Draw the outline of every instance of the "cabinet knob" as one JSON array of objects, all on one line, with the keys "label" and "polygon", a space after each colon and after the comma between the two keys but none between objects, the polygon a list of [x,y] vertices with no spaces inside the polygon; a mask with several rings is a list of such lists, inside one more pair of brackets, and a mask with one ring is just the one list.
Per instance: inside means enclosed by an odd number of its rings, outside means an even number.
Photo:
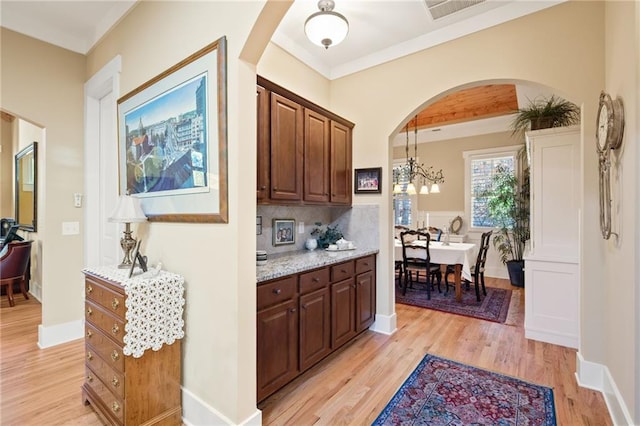
[{"label": "cabinet knob", "polygon": [[315,277],[313,277],[312,280],[314,282],[318,282],[320,281],[319,278]]},{"label": "cabinet knob", "polygon": [[87,285],[86,293],[89,294],[91,294],[93,290],[91,285]]},{"label": "cabinet knob", "polygon": [[305,304],[304,304],[300,306],[302,307],[302,308],[306,310],[307,309],[307,305]]},{"label": "cabinet knob", "polygon": [[115,310],[117,309],[119,305],[119,301],[114,297],[114,298],[111,304],[112,308]]},{"label": "cabinet knob", "polygon": [[87,382],[91,383],[93,380],[93,376],[91,375],[89,375],[86,377],[87,381]]},{"label": "cabinet knob", "polygon": [[345,274],[348,272],[346,270],[342,269],[341,268],[340,272]]},{"label": "cabinet knob", "polygon": [[91,338],[92,337],[92,333],[91,330],[87,330],[86,334],[87,338]]},{"label": "cabinet knob", "polygon": [[93,355],[89,352],[88,351],[86,356],[87,360],[91,361],[93,357]]},{"label": "cabinet knob", "polygon": [[113,412],[117,412],[116,413],[120,410],[120,407],[118,403],[114,401],[111,407]]},{"label": "cabinet knob", "polygon": [[111,358],[114,362],[118,360],[119,359],[119,355],[117,351],[116,350],[112,350],[114,351],[111,354]]},{"label": "cabinet knob", "polygon": [[113,377],[111,382],[112,386],[117,388],[119,385],[119,381],[117,377],[115,376]]},{"label": "cabinet knob", "polygon": [[90,316],[91,316],[93,312],[90,306],[89,308],[88,306],[87,311],[87,315]]},{"label": "cabinet knob", "polygon": [[279,188],[275,187],[274,186],[273,191],[278,191],[278,189]]},{"label": "cabinet knob", "polygon": [[263,191],[266,190],[266,186],[261,186],[260,189],[261,190]]},{"label": "cabinet knob", "polygon": [[276,295],[282,294],[281,293],[281,289],[273,289],[273,293]]},{"label": "cabinet knob", "polygon": [[112,328],[112,333],[115,335],[117,335],[120,329],[119,328],[118,324],[114,324]]},{"label": "cabinet knob", "polygon": [[291,308],[290,311],[291,313],[295,313],[297,311],[296,308]]}]

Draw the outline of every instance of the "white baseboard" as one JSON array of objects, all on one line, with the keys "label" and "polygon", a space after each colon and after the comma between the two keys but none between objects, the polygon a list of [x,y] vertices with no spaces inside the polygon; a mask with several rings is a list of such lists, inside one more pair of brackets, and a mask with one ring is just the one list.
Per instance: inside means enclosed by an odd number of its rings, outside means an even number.
[{"label": "white baseboard", "polygon": [[525,338],[550,343],[567,347],[577,349],[579,344],[578,336],[573,336],[565,334],[551,332],[547,330],[537,330],[529,328],[525,325]]},{"label": "white baseboard", "polygon": [[42,297],[41,285],[38,283],[30,280],[29,285],[29,294],[31,295],[37,300],[41,303],[42,303],[41,297]]},{"label": "white baseboard", "polygon": [[383,334],[390,335],[394,334],[397,329],[397,317],[395,312],[391,315],[384,315],[376,314],[375,321],[369,329],[372,331]]},{"label": "white baseboard", "polygon": [[610,415],[614,425],[633,425],[634,423],[630,413],[608,368],[604,365],[588,361],[583,358],[580,352],[578,351],[576,363],[576,379],[578,384],[583,387],[598,391],[602,393]]},{"label": "white baseboard", "polygon": [[84,337],[84,320],[78,320],[47,327],[45,327],[40,323],[38,327],[38,347],[42,349],[68,342],[74,340],[79,339]]},{"label": "white baseboard", "polygon": [[[182,398],[183,422],[186,426],[207,425],[232,425],[236,424],[188,390],[182,387]],[[256,409],[256,411],[246,419],[238,425],[259,426],[262,424],[262,412]]]}]

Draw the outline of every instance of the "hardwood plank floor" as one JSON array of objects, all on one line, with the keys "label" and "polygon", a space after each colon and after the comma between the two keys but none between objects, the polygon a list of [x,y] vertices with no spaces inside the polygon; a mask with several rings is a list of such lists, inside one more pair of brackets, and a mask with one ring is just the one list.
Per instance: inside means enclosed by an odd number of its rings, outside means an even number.
[{"label": "hardwood plank floor", "polygon": [[[525,339],[523,327],[524,290],[511,287],[506,280],[487,279],[488,286],[511,288],[516,295],[506,325],[494,323],[397,304],[398,330],[392,337],[367,331],[353,342],[301,376],[261,404],[264,425],[365,425],[371,423],[426,353],[433,354],[552,387],[554,392],[558,425],[612,425],[600,393],[578,387],[575,381],[575,350]],[[84,341],[79,340],[41,350],[37,346],[37,329],[41,319],[41,305],[32,298],[25,302],[18,294],[15,308],[10,308],[5,296],[0,302],[0,425],[101,425],[100,421],[91,408],[82,404],[80,387],[84,379]]]}]

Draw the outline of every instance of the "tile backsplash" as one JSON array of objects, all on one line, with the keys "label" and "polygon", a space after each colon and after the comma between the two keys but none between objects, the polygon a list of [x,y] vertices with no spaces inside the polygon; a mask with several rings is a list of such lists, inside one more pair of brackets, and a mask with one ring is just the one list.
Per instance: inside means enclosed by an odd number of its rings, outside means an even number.
[{"label": "tile backsplash", "polygon": [[[305,249],[304,245],[307,238],[311,238],[311,232],[316,227],[315,223],[319,221],[323,225],[331,224],[332,226],[337,225],[339,230],[344,234],[344,238],[353,242],[359,248],[379,248],[378,223],[378,205],[359,205],[348,208],[313,206],[268,206],[258,205],[257,210],[257,215],[262,217],[262,234],[257,236],[257,250],[265,250],[269,254],[280,253]],[[292,219],[296,220],[295,233],[295,244],[273,246],[273,219]],[[299,222],[304,222],[304,233],[298,233]]]}]

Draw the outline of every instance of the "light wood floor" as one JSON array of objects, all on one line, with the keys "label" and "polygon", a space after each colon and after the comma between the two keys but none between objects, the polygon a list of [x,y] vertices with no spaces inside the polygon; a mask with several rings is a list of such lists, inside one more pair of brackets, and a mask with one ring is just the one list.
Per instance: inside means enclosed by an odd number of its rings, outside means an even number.
[{"label": "light wood floor", "polygon": [[[499,324],[397,304],[398,330],[392,337],[367,331],[353,342],[304,374],[260,405],[264,425],[366,425],[371,423],[426,353],[433,354],[552,387],[554,392],[558,425],[612,425],[600,393],[578,387],[575,381],[575,350],[524,339],[523,326],[524,291],[510,286],[507,281],[488,279],[487,285],[510,288],[516,293],[508,320],[511,325]],[[41,350],[37,346],[37,328],[41,320],[41,305],[35,300],[24,301],[18,294],[15,308],[10,308],[4,296],[0,305],[0,425],[101,425],[90,407],[82,404],[80,387],[83,381],[84,348],[81,340]]]}]

